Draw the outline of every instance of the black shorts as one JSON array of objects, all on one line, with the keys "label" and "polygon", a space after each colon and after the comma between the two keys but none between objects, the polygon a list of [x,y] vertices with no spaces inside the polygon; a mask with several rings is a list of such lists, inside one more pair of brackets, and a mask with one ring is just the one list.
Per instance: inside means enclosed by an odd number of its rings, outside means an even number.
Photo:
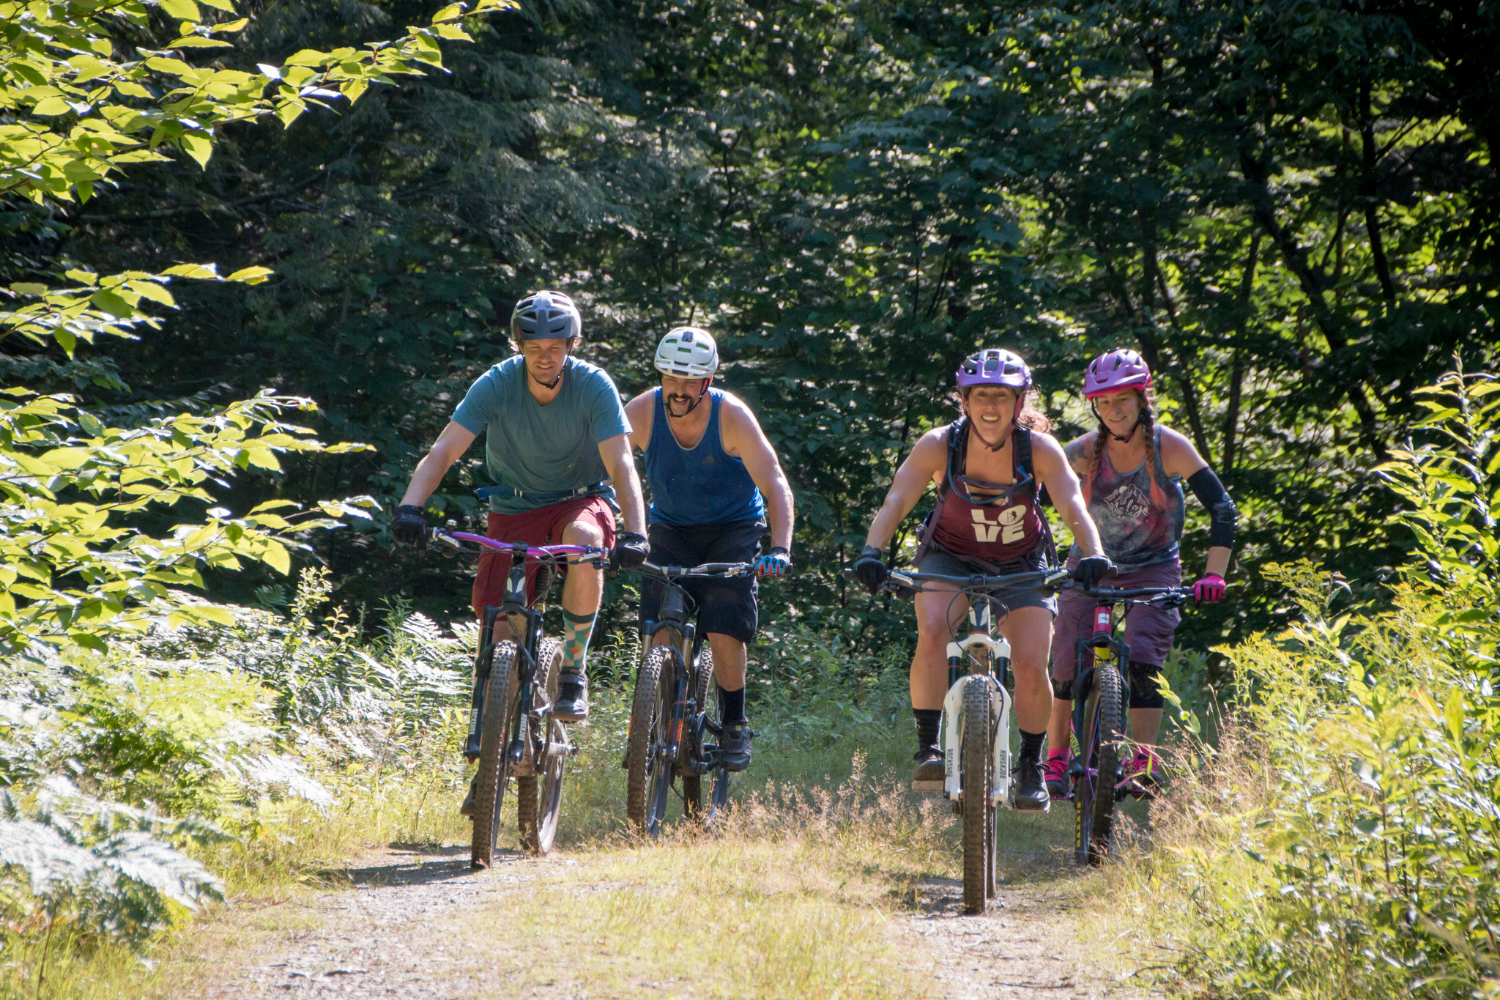
[{"label": "black shorts", "polygon": [[[766,526],[760,519],[710,525],[679,526],[657,523],[649,527],[650,560],[653,564],[689,567],[704,563],[752,562],[760,552],[760,541]],[[758,626],[757,581],[752,577],[686,580],[681,584],[698,605],[698,634],[721,633],[747,643],[753,639]],[[641,612],[642,628],[659,613],[665,585],[646,576],[642,584]]]}]

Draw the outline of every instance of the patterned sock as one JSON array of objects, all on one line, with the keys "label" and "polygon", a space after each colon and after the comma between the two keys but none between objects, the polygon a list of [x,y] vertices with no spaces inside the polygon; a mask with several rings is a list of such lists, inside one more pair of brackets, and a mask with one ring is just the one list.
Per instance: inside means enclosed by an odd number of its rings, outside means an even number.
[{"label": "patterned sock", "polygon": [[734,691],[730,691],[719,688],[720,703],[723,711],[722,722],[726,724],[741,722],[745,722],[745,689],[741,688]]},{"label": "patterned sock", "polygon": [[586,674],[586,660],[588,647],[597,611],[586,616],[575,615],[564,608],[563,612],[564,626],[564,655],[562,673]]}]

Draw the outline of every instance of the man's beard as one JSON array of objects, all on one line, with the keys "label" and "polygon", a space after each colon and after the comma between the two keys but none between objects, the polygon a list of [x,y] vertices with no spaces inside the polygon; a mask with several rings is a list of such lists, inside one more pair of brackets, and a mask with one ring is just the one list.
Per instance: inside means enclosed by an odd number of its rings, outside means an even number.
[{"label": "man's beard", "polygon": [[[666,408],[669,415],[678,418],[686,416],[694,406],[693,397],[685,395],[669,395],[666,400]],[[681,406],[681,412],[676,408]]]}]

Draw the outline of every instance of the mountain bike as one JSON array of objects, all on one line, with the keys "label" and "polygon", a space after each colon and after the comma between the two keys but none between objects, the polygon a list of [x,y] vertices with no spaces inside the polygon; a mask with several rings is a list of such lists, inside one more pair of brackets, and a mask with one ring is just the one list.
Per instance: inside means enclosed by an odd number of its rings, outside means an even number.
[{"label": "mountain bike", "polygon": [[[643,630],[647,644],[636,678],[624,766],[627,772],[627,818],[634,828],[655,839],[660,833],[676,777],[682,777],[681,795],[685,817],[712,822],[726,808],[730,773],[720,763],[718,747],[707,742],[708,735],[721,736],[718,706],[708,706],[708,688],[714,676],[712,651],[694,625],[696,603],[679,582],[686,578],[747,576],[754,571],[754,563],[712,563],[692,567],[660,566],[647,562],[636,571],[665,584],[658,620],[647,622]],[[702,814],[702,777],[712,774],[712,789],[708,814]]]},{"label": "mountain bike", "polygon": [[[515,777],[520,847],[542,856],[550,851],[558,823],[565,761],[577,751],[569,741],[566,726],[552,715],[563,654],[560,641],[543,636],[544,603],[559,566],[587,562],[600,569],[609,552],[595,547],[571,545],[533,547],[524,542],[504,542],[469,533],[432,528],[432,540],[463,552],[508,551],[512,559],[501,606],[485,606],[477,644],[470,718],[464,754],[478,763],[471,855],[472,868],[490,868],[499,831],[503,800],[510,777]],[[533,601],[527,601],[526,563],[539,563]],[[497,639],[497,624],[503,622],[508,639]]]},{"label": "mountain bike", "polygon": [[[1121,665],[1129,663],[1129,647],[1117,634],[1131,605],[1154,604],[1165,609],[1179,607],[1193,596],[1190,588],[1079,589],[1098,602],[1093,612],[1094,632],[1077,640],[1073,694],[1073,732],[1078,743],[1069,766],[1075,812],[1075,862],[1080,865],[1098,865],[1112,854],[1114,847],[1114,811],[1117,800],[1125,795],[1117,787],[1123,779],[1123,749],[1126,732],[1126,686]],[[1116,616],[1115,606],[1123,606]]]},{"label": "mountain bike", "polygon": [[[1034,586],[1042,591],[1055,588],[1068,578],[1068,570],[1059,569],[995,576],[977,574],[966,577],[891,571],[883,587],[903,597],[923,591],[923,583],[945,583],[959,586],[957,591],[927,590],[969,598],[968,635],[960,640],[956,633],[947,645],[950,686],[944,700],[940,730],[940,743],[944,760],[944,781],[912,784],[915,791],[942,791],[962,817],[964,906],[967,913],[982,914],[995,891],[997,806],[1013,807],[1011,708],[1011,647],[996,631],[991,606],[1003,616],[1009,612],[993,594],[995,590]],[[855,580],[851,569],[844,576]]]}]

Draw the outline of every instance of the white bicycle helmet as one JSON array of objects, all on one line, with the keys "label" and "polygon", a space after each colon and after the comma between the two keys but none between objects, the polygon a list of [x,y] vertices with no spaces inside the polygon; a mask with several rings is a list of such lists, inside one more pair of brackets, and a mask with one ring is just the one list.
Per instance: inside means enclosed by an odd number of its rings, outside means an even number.
[{"label": "white bicycle helmet", "polygon": [[718,365],[718,354],[715,340],[708,332],[700,328],[684,326],[671,329],[658,344],[655,356],[655,368],[664,374],[682,378],[705,378],[714,375]]},{"label": "white bicycle helmet", "polygon": [[567,295],[558,291],[541,290],[533,293],[520,300],[515,306],[511,320],[511,333],[516,340],[563,338],[581,337],[582,329],[581,316],[575,302]]}]

